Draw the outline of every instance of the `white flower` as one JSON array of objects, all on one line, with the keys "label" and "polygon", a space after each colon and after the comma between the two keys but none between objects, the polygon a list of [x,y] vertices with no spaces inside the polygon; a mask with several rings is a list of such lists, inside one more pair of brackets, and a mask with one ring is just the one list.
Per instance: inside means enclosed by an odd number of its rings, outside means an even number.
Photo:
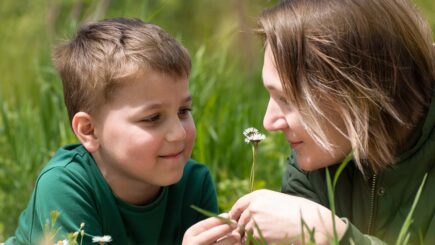
[{"label": "white flower", "polygon": [[107,235],[103,235],[105,236],[95,236],[92,238],[92,242],[94,243],[111,242],[112,240],[111,236]]},{"label": "white flower", "polygon": [[[66,239],[65,239],[61,241],[60,240],[56,243],[53,245],[69,245],[69,241]],[[5,245],[2,243],[0,243],[0,245]]]},{"label": "white flower", "polygon": [[249,144],[250,143],[257,143],[265,139],[265,135],[259,132],[256,128],[251,127],[244,130],[243,133],[245,137],[245,143]]},{"label": "white flower", "polygon": [[254,128],[255,127],[251,127],[246,129],[243,131],[243,133],[246,137],[251,134],[255,133],[259,133],[258,129]]}]

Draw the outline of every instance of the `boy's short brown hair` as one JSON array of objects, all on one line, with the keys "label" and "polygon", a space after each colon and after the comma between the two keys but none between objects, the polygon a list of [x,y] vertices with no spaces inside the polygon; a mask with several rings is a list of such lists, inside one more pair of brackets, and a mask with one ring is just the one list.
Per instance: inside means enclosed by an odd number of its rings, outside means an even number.
[{"label": "boy's short brown hair", "polygon": [[108,101],[115,88],[128,77],[135,74],[141,69],[150,69],[178,77],[189,76],[191,65],[190,57],[186,49],[160,27],[142,21],[138,19],[120,18],[116,18],[85,24],[80,27],[75,36],[69,41],[54,48],[52,56],[53,63],[60,75],[63,82],[64,98],[70,121],[77,112],[82,111],[93,114],[98,106]]}]

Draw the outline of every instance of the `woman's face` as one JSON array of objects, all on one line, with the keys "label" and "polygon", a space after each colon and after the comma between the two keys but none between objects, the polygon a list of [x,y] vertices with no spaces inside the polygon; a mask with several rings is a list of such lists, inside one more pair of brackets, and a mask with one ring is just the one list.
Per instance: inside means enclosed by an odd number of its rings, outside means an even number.
[{"label": "woman's face", "polygon": [[[269,93],[270,97],[268,105],[263,122],[265,128],[269,131],[275,131],[279,130],[283,132],[293,151],[296,151],[296,160],[300,169],[307,171],[311,171],[341,162],[351,150],[351,145],[349,140],[341,134],[338,130],[325,120],[321,122],[324,126],[325,132],[327,137],[333,145],[332,150],[328,151],[323,148],[309,135],[302,122],[301,116],[298,110],[286,98],[278,73],[274,64],[274,59],[273,54],[269,46],[267,46],[264,57],[264,63],[262,72],[264,85]],[[337,117],[330,117],[333,123],[342,130],[346,132],[344,123]]]}]

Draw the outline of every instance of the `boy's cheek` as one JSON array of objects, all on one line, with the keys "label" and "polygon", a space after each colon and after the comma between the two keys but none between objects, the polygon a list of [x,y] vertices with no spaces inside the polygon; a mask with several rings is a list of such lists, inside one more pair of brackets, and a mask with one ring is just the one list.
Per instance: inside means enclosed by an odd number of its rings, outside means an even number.
[{"label": "boy's cheek", "polygon": [[193,122],[189,127],[190,128],[186,128],[187,136],[186,140],[187,140],[186,144],[189,149],[189,156],[188,156],[189,158],[193,150],[194,142],[195,144],[196,134],[196,128]]},{"label": "boy's cheek", "polygon": [[195,124],[193,120],[191,120],[191,122],[187,125],[186,130],[187,135],[188,139],[189,140],[194,141],[196,137],[196,128]]}]

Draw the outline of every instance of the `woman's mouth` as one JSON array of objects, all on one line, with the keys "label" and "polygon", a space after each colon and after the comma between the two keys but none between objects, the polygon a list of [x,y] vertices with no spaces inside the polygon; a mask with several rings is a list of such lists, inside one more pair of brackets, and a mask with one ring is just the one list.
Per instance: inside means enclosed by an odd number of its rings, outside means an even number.
[{"label": "woman's mouth", "polygon": [[290,144],[292,149],[295,149],[299,147],[303,142],[304,141],[291,141],[289,142]]}]

